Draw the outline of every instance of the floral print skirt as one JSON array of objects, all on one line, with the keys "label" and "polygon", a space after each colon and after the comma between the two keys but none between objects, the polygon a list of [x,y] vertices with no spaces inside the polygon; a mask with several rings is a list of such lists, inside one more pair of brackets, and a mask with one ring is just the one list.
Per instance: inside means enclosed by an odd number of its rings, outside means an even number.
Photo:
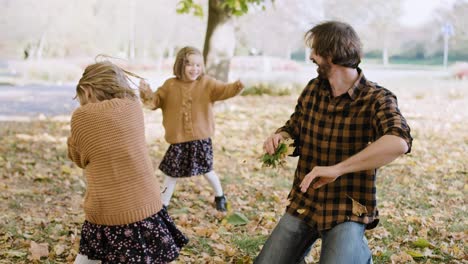
[{"label": "floral print skirt", "polygon": [[210,138],[206,139],[198,140],[174,144],[170,145],[159,167],[162,172],[169,176],[178,178],[183,177],[187,177],[199,175],[207,173],[213,170],[213,153],[212,142]]},{"label": "floral print skirt", "polygon": [[93,224],[87,221],[83,224],[82,228],[79,253],[88,257],[88,259],[99,260],[103,263],[169,263],[177,258],[182,247],[188,243],[188,239],[179,231],[170,217],[165,206],[161,211],[143,220],[130,224],[114,226],[110,226]]}]

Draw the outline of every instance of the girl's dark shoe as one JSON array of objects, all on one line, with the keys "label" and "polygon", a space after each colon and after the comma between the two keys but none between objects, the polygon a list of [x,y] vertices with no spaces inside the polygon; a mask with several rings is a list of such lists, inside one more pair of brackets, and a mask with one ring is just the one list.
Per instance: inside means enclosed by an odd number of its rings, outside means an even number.
[{"label": "girl's dark shoe", "polygon": [[222,196],[216,196],[215,199],[215,205],[217,210],[223,212],[227,211],[227,201],[224,195]]}]

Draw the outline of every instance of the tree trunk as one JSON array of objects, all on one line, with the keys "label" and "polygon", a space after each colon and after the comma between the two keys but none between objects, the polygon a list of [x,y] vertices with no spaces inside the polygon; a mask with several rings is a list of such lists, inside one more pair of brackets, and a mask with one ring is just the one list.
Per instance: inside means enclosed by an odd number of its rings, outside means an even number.
[{"label": "tree trunk", "polygon": [[35,56],[37,60],[41,60],[43,55],[44,45],[45,47],[45,42],[46,32],[44,31],[41,35],[38,46],[35,53]]},{"label": "tree trunk", "polygon": [[207,75],[208,74],[221,81],[228,81],[230,61],[234,54],[236,40],[233,22],[231,17],[228,12],[221,7],[222,0],[209,0],[208,24],[205,36],[203,54],[205,62]]}]

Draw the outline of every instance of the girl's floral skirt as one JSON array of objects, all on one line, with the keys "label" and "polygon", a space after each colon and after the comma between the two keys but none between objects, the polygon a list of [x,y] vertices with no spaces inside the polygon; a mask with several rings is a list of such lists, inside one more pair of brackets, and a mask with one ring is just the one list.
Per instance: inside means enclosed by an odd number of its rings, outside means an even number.
[{"label": "girl's floral skirt", "polygon": [[206,139],[198,140],[174,144],[170,145],[159,167],[159,169],[167,175],[173,177],[187,177],[205,174],[213,170],[213,155],[212,142],[210,138]]},{"label": "girl's floral skirt", "polygon": [[176,259],[182,247],[188,243],[188,239],[179,231],[168,214],[164,206],[161,211],[143,220],[130,224],[115,226],[110,226],[93,224],[87,221],[83,224],[81,236],[79,254],[86,255],[89,259],[100,260],[104,263],[167,263]]}]

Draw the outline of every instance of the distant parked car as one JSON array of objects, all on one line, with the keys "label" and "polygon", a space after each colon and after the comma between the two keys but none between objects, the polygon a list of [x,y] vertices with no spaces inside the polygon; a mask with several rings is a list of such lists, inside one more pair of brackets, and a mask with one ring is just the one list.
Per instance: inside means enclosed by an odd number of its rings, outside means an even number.
[{"label": "distant parked car", "polygon": [[464,79],[468,79],[468,63],[466,62],[456,62],[452,67],[452,75],[457,79],[463,80]]}]

